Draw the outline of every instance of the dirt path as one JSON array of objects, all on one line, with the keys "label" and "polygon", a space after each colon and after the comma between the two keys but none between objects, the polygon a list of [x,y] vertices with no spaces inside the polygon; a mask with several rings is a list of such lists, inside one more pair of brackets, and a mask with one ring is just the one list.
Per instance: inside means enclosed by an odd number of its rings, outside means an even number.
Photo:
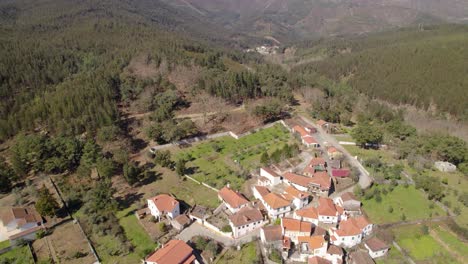
[{"label": "dirt path", "polygon": [[[214,112],[200,113],[192,114],[188,114],[176,115],[175,118],[178,119],[185,118],[196,119],[205,117],[219,114],[221,112],[217,111],[212,111]],[[132,114],[122,117],[122,120],[135,119],[140,119],[150,115],[154,111],[147,111],[149,112]],[[229,113],[234,112],[245,110],[245,107],[246,106],[242,105],[238,107],[228,111]]]},{"label": "dirt path", "polygon": [[456,251],[449,247],[438,235],[434,230],[430,230],[430,235],[440,244],[450,253],[461,263],[468,263],[468,259],[462,256]]}]

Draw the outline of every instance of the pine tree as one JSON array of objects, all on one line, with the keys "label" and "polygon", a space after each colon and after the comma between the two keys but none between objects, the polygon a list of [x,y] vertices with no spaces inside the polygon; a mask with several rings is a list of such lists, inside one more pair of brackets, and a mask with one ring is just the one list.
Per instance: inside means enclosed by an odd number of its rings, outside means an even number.
[{"label": "pine tree", "polygon": [[55,215],[59,207],[58,203],[48,189],[44,186],[39,190],[39,197],[37,201],[35,206],[37,211],[43,216],[49,216],[51,217]]}]

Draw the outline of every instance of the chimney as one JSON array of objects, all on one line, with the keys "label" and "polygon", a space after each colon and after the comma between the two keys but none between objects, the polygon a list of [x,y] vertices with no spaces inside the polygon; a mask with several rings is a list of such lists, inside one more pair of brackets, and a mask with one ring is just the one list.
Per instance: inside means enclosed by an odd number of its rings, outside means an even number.
[{"label": "chimney", "polygon": [[230,183],[228,182],[226,186],[228,186],[226,187],[230,189]]}]

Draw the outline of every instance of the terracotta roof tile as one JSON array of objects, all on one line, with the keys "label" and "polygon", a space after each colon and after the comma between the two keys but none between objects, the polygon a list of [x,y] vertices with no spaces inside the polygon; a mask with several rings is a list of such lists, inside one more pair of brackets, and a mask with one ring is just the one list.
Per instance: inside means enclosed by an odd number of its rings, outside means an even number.
[{"label": "terracotta roof tile", "polygon": [[302,176],[300,175],[288,172],[287,171],[284,175],[284,178],[293,183],[304,187],[308,187],[310,183],[314,182],[313,181],[311,177]]},{"label": "terracotta roof tile", "polygon": [[304,141],[308,144],[316,144],[318,143],[316,139],[309,135],[305,136],[302,137]]},{"label": "terracotta roof tile", "polygon": [[326,242],[323,236],[298,236],[298,242],[301,243],[307,243],[309,248],[313,250],[316,249],[323,247]]},{"label": "terracotta roof tile", "polygon": [[350,263],[363,264],[373,264],[375,263],[368,253],[367,252],[359,251],[353,251],[355,252],[351,252],[350,255],[349,255],[352,262]]},{"label": "terracotta roof tile", "polygon": [[310,134],[301,126],[297,125],[296,124],[293,128],[294,131],[300,134],[301,137],[304,137]]},{"label": "terracotta roof tile", "polygon": [[322,171],[324,172],[317,172],[313,174],[312,178],[312,182],[319,185],[322,190],[326,190],[330,189],[331,185],[331,178],[326,171]]},{"label": "terracotta roof tile", "polygon": [[279,241],[283,239],[282,230],[282,229],[280,225],[274,225],[272,226],[268,226],[262,227],[262,230],[264,234],[266,241],[270,242],[275,241]]},{"label": "terracotta roof tile", "polygon": [[195,256],[193,254],[193,249],[182,240],[171,240],[161,248],[156,251],[149,256],[146,260],[151,262],[155,262],[159,264],[181,264],[190,263],[195,260]]},{"label": "terracotta roof tile", "polygon": [[349,192],[345,192],[345,193],[341,195],[341,200],[342,198],[343,202],[348,201],[360,201],[358,200],[357,200],[353,193]]},{"label": "terracotta roof tile", "polygon": [[311,167],[322,165],[322,166],[326,164],[326,162],[324,158],[318,157],[314,157],[316,158],[312,158],[308,165],[309,166],[313,166]]},{"label": "terracotta roof tile", "polygon": [[261,186],[254,186],[254,187],[257,191],[262,197],[270,193],[269,189],[267,187]]},{"label": "terracotta roof tile", "polygon": [[270,208],[276,209],[289,206],[291,204],[290,202],[279,195],[275,193],[269,193],[264,196],[263,195],[263,200],[264,200],[266,204],[268,204]]},{"label": "terracotta roof tile", "polygon": [[346,220],[340,222],[339,227],[339,229],[335,231],[340,237],[347,236],[354,236],[359,235],[362,231],[356,224],[353,218]]},{"label": "terracotta roof tile", "polygon": [[328,247],[327,253],[331,255],[338,255],[342,256],[344,255],[343,250],[342,248],[335,245],[331,245],[330,243],[329,249]]},{"label": "terracotta roof tile", "polygon": [[332,200],[328,198],[320,197],[318,202],[319,204],[317,208],[319,215],[331,216],[335,216],[337,215],[337,211],[335,206]]},{"label": "terracotta roof tile", "polygon": [[234,208],[238,208],[242,206],[243,205],[248,203],[248,200],[242,195],[226,186],[221,189],[218,193],[218,194],[222,199],[224,201]]},{"label": "terracotta roof tile", "polygon": [[321,119],[317,121],[316,124],[320,126],[322,126],[328,123],[329,122],[327,122],[324,120]]},{"label": "terracotta roof tile", "polygon": [[275,177],[280,177],[280,175],[270,168],[268,167],[262,167],[261,169]]},{"label": "terracotta roof tile", "polygon": [[174,220],[180,224],[181,225],[188,225],[191,221],[189,217],[186,216],[188,215],[182,214],[174,218]]},{"label": "terracotta roof tile", "polygon": [[361,216],[357,217],[353,219],[355,222],[357,227],[361,229],[361,230],[365,228],[367,226],[371,224],[371,222],[364,216]]},{"label": "terracotta roof tile", "polygon": [[230,216],[229,217],[230,221],[232,222],[234,226],[242,226],[251,223],[263,220],[263,216],[261,212],[257,209],[249,207],[243,207],[236,213]]},{"label": "terracotta roof tile", "polygon": [[308,197],[309,197],[309,194],[305,192],[302,192],[298,190],[292,186],[287,186],[284,192],[296,198],[301,199]]},{"label": "terracotta roof tile", "polygon": [[390,247],[387,245],[381,240],[375,237],[373,237],[371,238],[364,243],[373,251],[378,251],[382,250],[387,249]]},{"label": "terracotta roof tile", "polygon": [[296,219],[288,218],[281,218],[281,224],[283,228],[287,231],[298,232],[312,232],[313,223],[302,221]]},{"label": "terracotta roof tile", "polygon": [[350,175],[350,170],[348,169],[332,169],[332,176],[337,177],[349,177]]},{"label": "terracotta roof tile", "polygon": [[19,226],[20,227],[28,223],[40,223],[42,222],[42,218],[38,212],[33,208],[25,207],[12,207],[14,208],[9,208],[3,212],[0,218],[4,225],[6,225],[12,221],[16,219]]},{"label": "terracotta roof tile", "polygon": [[153,201],[160,212],[172,212],[175,207],[178,206],[179,202],[174,198],[166,194],[161,194],[149,199]]},{"label": "terracotta roof tile", "polygon": [[316,208],[312,207],[307,207],[309,208],[304,208],[295,211],[296,215],[300,216],[305,218],[318,219],[318,213]]}]

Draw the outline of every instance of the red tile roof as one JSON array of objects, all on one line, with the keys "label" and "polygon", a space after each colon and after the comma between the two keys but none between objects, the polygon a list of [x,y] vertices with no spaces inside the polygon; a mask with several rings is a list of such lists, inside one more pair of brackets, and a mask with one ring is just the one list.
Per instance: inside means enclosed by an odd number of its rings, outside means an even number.
[{"label": "red tile roof", "polygon": [[161,194],[149,199],[153,201],[160,212],[172,212],[175,207],[178,206],[179,202],[174,198],[166,194]]},{"label": "red tile roof", "polygon": [[313,224],[308,222],[302,221],[296,219],[288,218],[281,218],[281,222],[282,226],[286,231],[299,232],[307,232],[311,233],[312,231]]},{"label": "red tile roof", "polygon": [[318,202],[319,204],[317,208],[319,215],[332,216],[336,216],[337,214],[337,210],[332,200],[327,198],[321,197],[320,197]]},{"label": "red tile roof", "polygon": [[284,191],[285,193],[290,195],[291,196],[296,198],[301,199],[308,197],[309,197],[309,194],[305,192],[300,191],[295,188],[292,186],[288,186]]},{"label": "red tile roof", "polygon": [[301,126],[297,125],[296,124],[293,128],[294,131],[300,134],[301,137],[304,137],[310,134]]},{"label": "red tile roof", "polygon": [[333,169],[332,172],[332,176],[337,177],[349,177],[350,173],[351,172],[347,169]]},{"label": "red tile roof", "polygon": [[296,215],[300,216],[305,218],[318,219],[318,213],[316,208],[312,207],[307,207],[309,208],[304,208],[295,211]]},{"label": "red tile roof", "polygon": [[284,178],[289,181],[296,184],[304,187],[308,187],[310,183],[311,183],[313,182],[312,178],[303,176],[296,174],[288,172],[287,171],[284,175]]},{"label": "red tile roof", "polygon": [[326,171],[320,171],[322,172],[318,172],[314,173],[311,179],[312,179],[312,183],[319,185],[321,190],[329,190],[331,187],[331,178]]},{"label": "red tile roof", "polygon": [[262,197],[270,193],[269,189],[267,187],[261,186],[254,186],[254,187],[257,191]]},{"label": "red tile roof", "polygon": [[226,186],[221,189],[218,193],[222,200],[229,204],[232,208],[238,208],[242,206],[243,205],[248,203],[248,200],[242,195]]},{"label": "red tile roof", "polygon": [[236,213],[228,217],[233,224],[236,227],[245,225],[250,223],[257,222],[263,220],[263,216],[261,212],[257,209],[249,207],[243,207]]},{"label": "red tile roof", "polygon": [[343,250],[342,248],[335,245],[330,245],[327,251],[328,254],[333,255],[342,255],[340,256],[344,255]]},{"label": "red tile roof", "polygon": [[371,250],[375,252],[378,251],[382,250],[387,249],[390,247],[381,240],[375,237],[373,237],[366,241],[365,243]]},{"label": "red tile roof", "polygon": [[317,144],[318,142],[311,136],[305,136],[303,137],[302,137],[304,141],[308,144]]},{"label": "red tile roof", "polygon": [[354,220],[355,219],[349,219],[347,220],[341,221],[339,225],[339,229],[335,231],[340,237],[347,236],[354,236],[359,235],[362,231],[356,224]]},{"label": "red tile roof", "polygon": [[179,264],[192,263],[196,259],[193,253],[193,249],[182,240],[171,240],[168,242],[164,246],[153,253],[145,261],[154,262],[160,264]]},{"label": "red tile roof", "polygon": [[290,201],[288,201],[277,194],[275,193],[270,193],[264,196],[263,195],[263,200],[264,200],[266,204],[268,204],[271,208],[276,209],[288,206],[291,204]]},{"label": "red tile roof", "polygon": [[309,249],[313,249],[311,250],[317,249],[323,247],[326,242],[323,236],[298,236],[298,242],[301,243],[307,243],[309,247]]},{"label": "red tile roof", "polygon": [[311,160],[308,165],[308,166],[312,166],[312,167],[321,165],[325,165],[326,163],[325,159],[321,158],[322,157],[318,157],[311,159]]},{"label": "red tile roof", "polygon": [[339,151],[334,147],[329,147],[327,150],[328,153],[334,153]]},{"label": "red tile roof", "polygon": [[282,229],[280,225],[275,225],[271,226],[268,226],[262,227],[262,230],[264,234],[265,238],[265,240],[269,242],[274,241],[279,241],[283,239],[282,230]]},{"label": "red tile roof", "polygon": [[361,230],[365,228],[366,227],[372,223],[364,216],[360,216],[352,219],[355,221],[357,227],[361,229]]}]

